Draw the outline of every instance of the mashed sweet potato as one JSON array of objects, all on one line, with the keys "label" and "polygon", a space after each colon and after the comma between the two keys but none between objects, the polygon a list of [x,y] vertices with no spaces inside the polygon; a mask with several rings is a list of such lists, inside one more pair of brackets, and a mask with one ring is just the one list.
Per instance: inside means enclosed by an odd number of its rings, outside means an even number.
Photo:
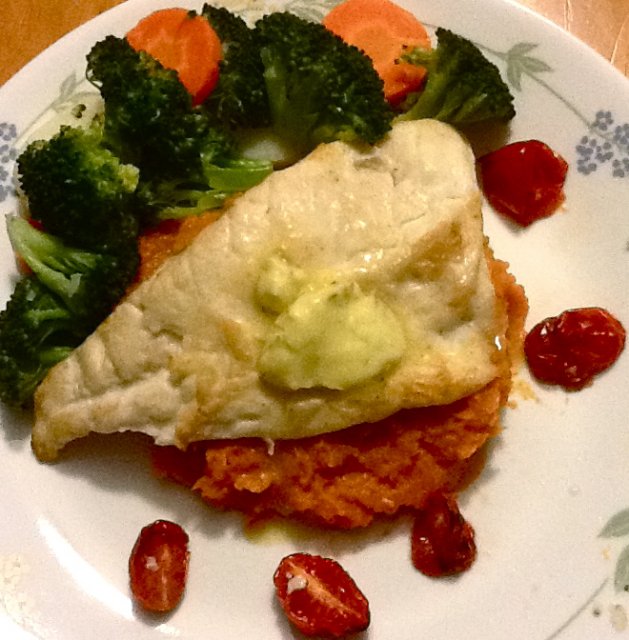
[{"label": "mashed sweet potato", "polygon": [[167,220],[149,230],[140,237],[139,249],[141,258],[137,278],[138,283],[150,277],[161,264],[171,255],[178,253],[186,247],[202,229],[216,220],[220,216],[219,212],[210,211],[202,215],[189,217],[179,220]]},{"label": "mashed sweet potato", "polygon": [[[366,526],[376,518],[391,516],[402,511],[421,509],[428,495],[437,491],[455,492],[463,487],[480,466],[478,459],[488,439],[499,433],[501,414],[507,402],[513,371],[521,359],[523,328],[528,306],[523,290],[508,272],[506,263],[494,259],[487,251],[498,300],[497,333],[502,346],[499,358],[500,375],[480,391],[449,405],[402,411],[376,424],[359,425],[334,433],[300,439],[269,442],[258,439],[223,440],[195,443],[184,452],[174,447],[153,447],[153,462],[157,474],[188,486],[214,507],[243,511],[252,521],[279,515],[326,527],[347,528]],[[141,277],[148,277],[167,256],[182,249],[202,227],[211,222],[216,216],[210,215],[165,226],[146,237],[142,244],[143,267]]]}]

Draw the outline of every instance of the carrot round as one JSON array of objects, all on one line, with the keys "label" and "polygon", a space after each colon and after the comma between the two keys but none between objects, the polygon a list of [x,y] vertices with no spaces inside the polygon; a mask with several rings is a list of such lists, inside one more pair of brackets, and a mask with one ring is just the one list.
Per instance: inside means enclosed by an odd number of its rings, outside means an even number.
[{"label": "carrot round", "polygon": [[346,42],[359,48],[371,58],[375,69],[383,80],[385,97],[392,104],[397,104],[409,93],[421,89],[426,73],[422,67],[398,61],[405,48],[431,48],[430,37],[421,22],[411,13],[388,0],[346,0],[331,10],[323,20],[323,24]]},{"label": "carrot round", "polygon": [[166,67],[177,71],[180,80],[192,96],[194,104],[200,104],[210,93],[218,81],[219,65],[222,55],[221,43],[216,33],[205,18],[182,7],[154,11],[144,18],[126,34],[126,39],[135,50],[149,53]]}]

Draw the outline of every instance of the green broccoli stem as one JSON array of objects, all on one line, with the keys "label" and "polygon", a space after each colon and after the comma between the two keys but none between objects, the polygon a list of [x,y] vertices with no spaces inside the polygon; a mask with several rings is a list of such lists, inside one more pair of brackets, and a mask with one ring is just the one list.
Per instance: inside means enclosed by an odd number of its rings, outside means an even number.
[{"label": "green broccoli stem", "polygon": [[57,346],[44,349],[39,352],[39,363],[47,370],[69,356],[74,349],[74,347],[58,346]]},{"label": "green broccoli stem", "polygon": [[[193,216],[198,216],[210,210],[220,208],[224,204],[227,197],[226,193],[220,192],[189,190],[185,190],[177,192],[177,197],[182,204],[165,206],[158,211],[156,215],[156,219],[161,221],[166,220],[175,220]],[[184,204],[187,202],[191,204]]]},{"label": "green broccoli stem", "polygon": [[25,219],[17,216],[12,216],[7,219],[7,228],[10,240],[15,253],[21,257],[37,277],[44,285],[61,298],[70,309],[74,309],[74,298],[81,285],[82,273],[87,269],[94,269],[98,262],[98,254],[71,248],[56,238],[37,229]]},{"label": "green broccoli stem", "polygon": [[416,120],[427,118],[443,119],[441,112],[446,92],[450,79],[447,74],[440,74],[432,76],[432,83],[422,91],[414,104],[406,111],[395,117],[394,121]]},{"label": "green broccoli stem", "polygon": [[[452,58],[444,60],[437,56],[437,52],[418,49],[412,51],[403,58],[407,61],[426,68],[428,81],[416,97],[415,102],[405,111],[395,117],[395,121],[414,120],[428,118],[433,118],[447,121],[447,115],[441,112],[448,96],[448,90],[452,82],[453,74],[456,78],[456,66]],[[455,95],[455,105],[458,105],[459,96]]]},{"label": "green broccoli stem", "polygon": [[269,175],[273,170],[273,163],[267,160],[239,159],[233,159],[220,166],[211,163],[204,163],[203,172],[209,186],[215,190],[230,193],[243,192],[256,185]]},{"label": "green broccoli stem", "polygon": [[416,48],[404,54],[402,60],[425,67],[427,71],[427,79],[422,90],[410,96],[402,105],[402,113],[396,116],[396,121],[432,118],[458,126],[488,121],[508,122],[514,115],[513,98],[496,65],[489,61],[474,43],[446,29],[438,28],[436,33],[438,40],[437,48],[430,50]]},{"label": "green broccoli stem", "polygon": [[[305,156],[313,146],[311,130],[316,123],[317,117],[316,106],[313,113],[313,106],[310,102],[308,89],[312,88],[313,83],[303,82],[303,79],[297,80],[294,76],[290,77],[286,69],[277,56],[264,47],[260,53],[264,66],[263,75],[267,91],[273,131],[278,135],[283,142],[285,152],[291,164]],[[292,100],[288,99],[287,88],[297,83],[300,87],[300,91],[293,90]]]},{"label": "green broccoli stem", "polygon": [[179,219],[186,217],[198,215],[210,210],[222,207],[229,196],[236,193],[243,192],[258,184],[273,171],[273,162],[266,160],[239,158],[225,161],[220,165],[213,164],[212,158],[202,157],[202,166],[203,178],[193,183],[173,181],[157,183],[155,191],[151,197],[151,206],[156,209],[155,216],[157,220]]}]

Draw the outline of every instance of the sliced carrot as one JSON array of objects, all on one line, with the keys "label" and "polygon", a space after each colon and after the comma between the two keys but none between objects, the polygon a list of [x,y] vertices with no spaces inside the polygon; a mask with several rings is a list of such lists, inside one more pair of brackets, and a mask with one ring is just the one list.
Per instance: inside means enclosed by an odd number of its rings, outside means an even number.
[{"label": "sliced carrot", "polygon": [[405,49],[418,47],[431,49],[430,37],[421,22],[411,13],[388,0],[346,0],[331,10],[323,20],[323,24],[346,42],[359,48],[371,58],[375,69],[383,80],[385,97],[392,104],[398,104],[408,93],[420,90],[427,72],[422,67],[398,61]]},{"label": "sliced carrot", "polygon": [[205,18],[183,8],[173,8],[156,11],[144,18],[126,34],[126,39],[135,50],[148,52],[166,67],[177,71],[180,80],[192,96],[194,104],[200,104],[210,93],[218,81],[219,65],[222,55],[221,43],[216,33]]}]

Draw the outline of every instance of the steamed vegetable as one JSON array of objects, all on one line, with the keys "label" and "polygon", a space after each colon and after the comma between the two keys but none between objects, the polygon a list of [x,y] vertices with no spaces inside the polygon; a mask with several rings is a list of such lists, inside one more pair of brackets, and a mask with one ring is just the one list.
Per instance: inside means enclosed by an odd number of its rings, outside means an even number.
[{"label": "steamed vegetable", "polygon": [[319,143],[340,140],[351,142],[375,143],[390,129],[392,113],[384,97],[382,81],[374,69],[369,58],[356,48],[347,44],[320,24],[306,21],[287,12],[269,14],[257,22],[255,29],[259,44],[271,114],[272,127],[285,145],[293,150],[293,157],[301,157]]},{"label": "steamed vegetable", "polygon": [[0,397],[4,403],[13,406],[28,405],[35,390],[50,368],[65,358],[82,340],[82,332],[77,332],[69,309],[32,275],[18,280],[13,293],[4,310],[0,314]]},{"label": "steamed vegetable", "polygon": [[8,218],[7,227],[14,252],[20,257],[41,283],[65,305],[73,315],[76,323],[89,332],[109,314],[135,276],[138,264],[137,241],[130,242],[126,248],[113,252],[80,249],[67,245],[57,238],[38,229],[22,217]]},{"label": "steamed vegetable", "polygon": [[191,95],[194,104],[200,104],[214,88],[218,80],[219,64],[221,57],[221,42],[216,33],[205,19],[194,12],[181,8],[169,8],[155,11],[144,18],[131,30],[126,35],[126,39],[135,50],[148,52],[167,68],[175,70],[180,81]]},{"label": "steamed vegetable", "polygon": [[[146,223],[166,218],[195,214],[221,205],[229,194],[253,186],[272,171],[272,163],[261,160],[249,161],[240,156],[230,131],[205,108],[193,105],[191,96],[179,81],[175,72],[166,68],[146,52],[134,50],[125,39],[109,36],[95,45],[88,55],[88,77],[98,86],[105,103],[103,121],[104,141],[120,158],[137,166],[140,172],[137,203],[138,216]],[[212,178],[218,170],[230,171],[234,180],[226,189]]]},{"label": "steamed vegetable", "polygon": [[137,238],[138,224],[135,214],[131,211],[133,196],[139,180],[139,172],[136,166],[124,163],[101,144],[101,136],[97,126],[87,130],[64,127],[49,140],[39,140],[30,144],[17,159],[18,175],[22,190],[27,197],[30,216],[48,231],[69,244],[86,248],[96,247],[115,250],[117,246]]},{"label": "steamed vegetable", "polygon": [[209,22],[219,36],[222,44],[223,54],[219,67],[220,71],[218,84],[205,103],[205,107],[221,122],[231,128],[258,128],[270,125],[271,118],[264,76],[264,69],[254,30],[249,28],[243,19],[227,9],[206,4],[203,8],[202,14]]},{"label": "steamed vegetable", "polygon": [[455,125],[462,125],[484,121],[507,121],[514,117],[513,97],[495,65],[488,60],[472,42],[446,29],[440,28],[436,31],[438,42],[436,49],[430,50],[417,48],[402,57],[403,59],[426,68],[428,73],[426,84],[420,93],[410,97],[404,106],[404,113],[396,118],[403,120],[426,118],[433,118]]},{"label": "steamed vegetable", "polygon": [[405,51],[416,48],[431,49],[430,38],[422,23],[410,12],[388,0],[344,0],[330,11],[323,20],[324,26],[339,36],[346,42],[359,48],[371,58],[375,69],[383,80],[385,97],[393,105],[399,104],[408,94],[420,90],[426,74],[425,68],[400,60]]},{"label": "steamed vegetable", "polygon": [[36,388],[50,368],[62,360],[91,333],[94,329],[111,311],[134,277],[138,263],[137,244],[131,243],[124,251],[118,246],[118,253],[102,253],[73,248],[35,227],[23,218],[13,217],[8,219],[8,231],[15,252],[30,269],[30,273],[19,280],[6,307],[0,314],[0,398],[7,404],[18,406],[29,404]]}]

